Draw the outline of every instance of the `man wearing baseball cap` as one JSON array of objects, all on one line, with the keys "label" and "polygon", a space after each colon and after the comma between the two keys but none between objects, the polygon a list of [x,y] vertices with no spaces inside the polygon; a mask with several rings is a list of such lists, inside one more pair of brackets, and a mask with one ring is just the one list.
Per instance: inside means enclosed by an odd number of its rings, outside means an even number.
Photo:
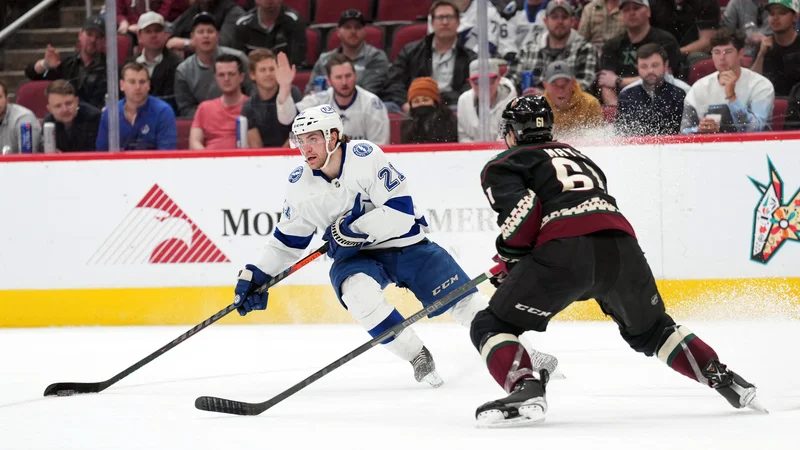
[{"label": "man wearing baseball cap", "polygon": [[[527,39],[517,56],[517,60],[509,67],[507,76],[523,95],[540,95],[542,91],[542,76],[547,66],[554,61],[565,61],[583,89],[588,90],[594,83],[598,65],[597,51],[592,44],[588,42],[572,27],[573,23],[574,9],[568,0],[549,0],[545,9],[546,15],[544,19],[546,30],[532,39]],[[523,89],[522,83],[523,73],[527,71],[533,72],[533,86]]]},{"label": "man wearing baseball cap", "polygon": [[759,51],[750,69],[760,73],[772,82],[776,96],[788,96],[792,88],[800,82],[800,40],[794,26],[798,19],[800,8],[798,0],[769,0],[766,8],[769,14],[769,25],[772,35],[763,37]]},{"label": "man wearing baseball cap", "polygon": [[299,66],[305,61],[307,50],[306,28],[307,24],[297,11],[285,5],[282,0],[255,0],[256,7],[250,11],[237,22],[236,27],[234,47],[246,54],[257,48],[265,48],[270,50],[275,54],[283,52],[289,57],[290,63]]},{"label": "man wearing baseball cap", "polygon": [[235,32],[237,21],[245,15],[245,9],[235,0],[192,0],[192,5],[181,14],[169,27],[172,34],[166,46],[171,50],[188,52],[192,50],[191,33],[195,26],[194,21],[198,14],[203,13],[209,14],[213,18],[219,37],[219,45],[234,47],[235,43]]},{"label": "man wearing baseball cap", "polygon": [[165,18],[159,13],[152,11],[148,11],[139,16],[136,29],[141,54],[134,56],[129,62],[134,61],[146,66],[150,80],[150,95],[166,102],[172,107],[175,113],[178,111],[174,93],[175,75],[177,68],[182,61],[181,57],[166,48],[164,36]]},{"label": "man wearing baseball cap", "polygon": [[[457,116],[458,122],[458,132],[459,142],[475,142],[480,140],[480,135],[478,109],[479,69],[479,60],[473,60],[469,66],[469,81],[471,89],[461,94],[458,100]],[[497,60],[493,59],[488,62],[488,69],[490,97],[490,107],[489,130],[498,130],[502,121],[502,114],[506,106],[517,94],[514,84],[509,80],[500,76],[499,66]]]},{"label": "man wearing baseball cap", "polygon": [[650,43],[656,43],[662,46],[668,55],[669,67],[674,69],[679,67],[679,46],[677,40],[670,32],[650,26],[650,20],[651,14],[649,0],[620,0],[620,7],[622,11],[625,32],[606,42],[602,52],[599,75],[597,81],[600,88],[603,103],[607,105],[616,105],[619,91],[628,85],[639,80],[637,64],[637,49],[643,45]]},{"label": "man wearing baseball cap", "polygon": [[51,80],[64,79],[69,81],[75,89],[80,100],[100,108],[104,108],[107,89],[106,62],[105,55],[101,50],[101,45],[105,37],[105,22],[101,16],[89,16],[78,34],[78,50],[72,56],[62,59],[60,54],[52,45],[48,45],[43,58],[36,60],[26,68],[25,75],[32,80]]},{"label": "man wearing baseball cap", "polygon": [[543,82],[545,89],[545,97],[551,106],[554,117],[554,136],[559,139],[578,131],[599,128],[603,123],[602,111],[598,100],[590,94],[583,92],[568,64],[563,61],[555,61],[548,65],[544,73]]},{"label": "man wearing baseball cap", "polygon": [[367,21],[363,14],[357,9],[349,9],[342,12],[338,22],[338,26],[335,31],[341,43],[340,46],[328,52],[322,53],[314,65],[309,81],[305,89],[306,94],[310,93],[313,89],[316,77],[326,77],[325,65],[333,54],[342,53],[352,61],[357,77],[357,85],[370,92],[379,93],[383,87],[387,77],[390,63],[387,56],[383,51],[365,42],[366,35],[365,26]]}]

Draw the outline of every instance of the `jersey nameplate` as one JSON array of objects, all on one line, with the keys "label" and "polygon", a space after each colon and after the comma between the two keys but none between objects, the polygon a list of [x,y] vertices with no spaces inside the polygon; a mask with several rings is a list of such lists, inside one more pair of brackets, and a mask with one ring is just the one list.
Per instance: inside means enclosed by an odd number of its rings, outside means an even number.
[{"label": "jersey nameplate", "polygon": [[365,157],[372,153],[373,149],[369,144],[362,143],[354,146],[353,150],[354,154],[360,157]]},{"label": "jersey nameplate", "polygon": [[288,179],[290,183],[296,183],[301,177],[303,173],[303,166],[299,166],[293,170],[290,175]]}]

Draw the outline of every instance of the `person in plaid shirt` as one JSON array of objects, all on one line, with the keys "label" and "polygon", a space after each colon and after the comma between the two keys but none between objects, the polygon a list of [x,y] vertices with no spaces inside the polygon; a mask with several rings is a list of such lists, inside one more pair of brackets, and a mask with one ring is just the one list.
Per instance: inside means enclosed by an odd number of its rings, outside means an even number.
[{"label": "person in plaid shirt", "polygon": [[[565,61],[574,75],[582,90],[588,91],[594,82],[598,66],[598,59],[597,52],[593,45],[582,38],[572,27],[573,6],[566,0],[550,0],[546,8],[545,24],[548,31],[527,39],[516,59],[511,65],[506,75],[525,96],[543,94],[542,78],[546,67],[553,61]],[[522,91],[522,73],[526,71],[533,71],[533,86]]]},{"label": "person in plaid shirt", "polygon": [[602,48],[606,41],[622,33],[625,29],[622,22],[622,14],[619,8],[620,0],[595,0],[583,8],[578,31],[584,39],[591,42],[597,48],[598,52],[602,52]]}]

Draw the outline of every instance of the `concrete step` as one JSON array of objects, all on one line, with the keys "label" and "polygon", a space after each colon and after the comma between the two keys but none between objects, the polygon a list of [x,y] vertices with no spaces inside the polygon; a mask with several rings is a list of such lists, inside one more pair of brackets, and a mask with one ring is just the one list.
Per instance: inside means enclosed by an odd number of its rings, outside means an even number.
[{"label": "concrete step", "polygon": [[[7,49],[3,51],[4,66],[4,70],[8,70],[12,71],[17,70],[24,70],[28,64],[36,60],[44,57],[44,48],[38,48],[36,49],[19,49],[11,50]],[[56,47],[56,50],[60,52],[62,58],[66,58],[74,53],[76,47]]]},{"label": "concrete step", "polygon": [[11,71],[8,70],[4,71],[0,71],[0,79],[4,80],[8,87],[9,98],[13,100],[15,98],[17,89],[23,82],[27,81],[23,70],[17,70]]},{"label": "concrete step", "polygon": [[[85,6],[68,6],[60,8],[60,26],[68,28],[82,27],[86,19]],[[93,14],[100,14],[101,6],[95,5],[93,8]]]},{"label": "concrete step", "polygon": [[66,47],[76,45],[80,28],[53,28],[29,30],[30,29],[22,29],[13,34],[8,40],[5,48],[10,49],[32,49],[34,48],[44,50],[48,44],[58,47]]}]

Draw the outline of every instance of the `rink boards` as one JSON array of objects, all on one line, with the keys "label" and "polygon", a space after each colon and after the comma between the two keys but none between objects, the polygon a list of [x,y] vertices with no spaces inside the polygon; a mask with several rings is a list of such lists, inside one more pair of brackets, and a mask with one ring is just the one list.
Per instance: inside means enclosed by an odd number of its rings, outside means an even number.
[{"label": "rink boards", "polygon": [[[0,327],[70,325],[188,324],[199,322],[230,303],[237,269],[259,257],[261,247],[281,217],[288,176],[302,161],[288,149],[277,151],[247,151],[212,153],[136,153],[114,158],[106,156],[34,156],[0,159]],[[578,147],[599,164],[609,178],[608,189],[635,228],[668,305],[677,316],[705,318],[786,317],[800,318],[800,244],[797,233],[800,217],[800,133],[725,136],[710,139],[675,137],[656,142],[596,142]],[[445,145],[428,147],[402,146],[387,148],[391,162],[410,182],[416,207],[424,212],[432,228],[431,238],[450,251],[471,275],[489,267],[498,226],[478,182],[480,170],[500,147]],[[312,263],[273,288],[268,312],[241,318],[235,314],[222,320],[230,323],[333,323],[351,321],[328,285],[329,260],[321,259]],[[591,301],[571,307],[560,319],[596,320],[604,317]],[[420,307],[407,292],[391,288],[387,295],[407,314]],[[310,249],[322,243],[315,237]]]}]

